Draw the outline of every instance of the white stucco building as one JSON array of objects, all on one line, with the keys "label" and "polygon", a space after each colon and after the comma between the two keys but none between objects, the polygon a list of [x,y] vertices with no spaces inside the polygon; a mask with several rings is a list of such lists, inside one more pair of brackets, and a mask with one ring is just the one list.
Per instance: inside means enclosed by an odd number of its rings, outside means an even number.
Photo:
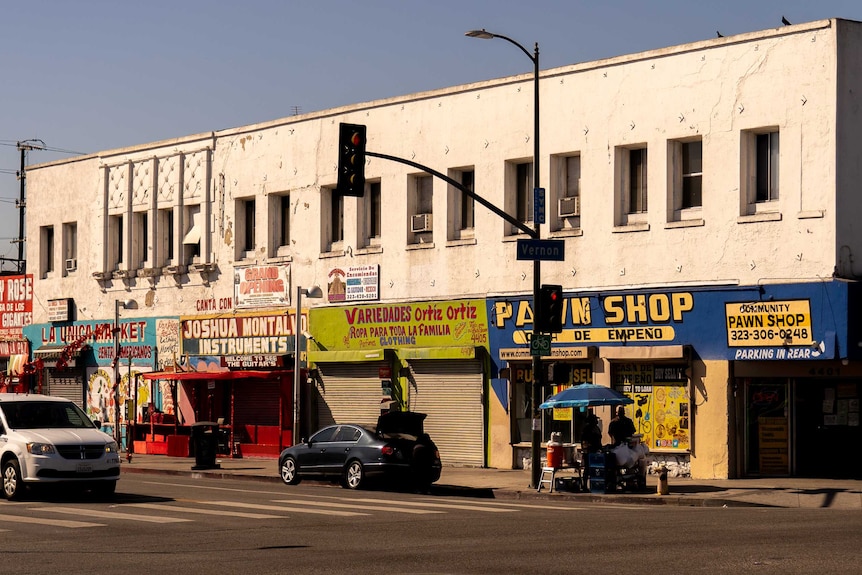
[{"label": "white stucco building", "polygon": [[[592,382],[617,387],[637,400],[630,412],[655,455],[698,477],[817,473],[861,475],[859,466],[823,465],[810,449],[834,438],[859,441],[860,349],[856,321],[862,240],[862,129],[862,23],[824,20],[541,71],[541,185],[546,191],[546,219],[540,235],[564,241],[565,260],[541,263],[542,283],[561,284],[567,296],[565,327],[544,364],[557,384]],[[532,225],[533,76],[529,74],[366,103],[31,166],[27,172],[27,272],[34,276],[34,326],[28,331],[34,350],[69,341],[47,337],[52,327],[113,321],[116,301],[135,300],[123,319],[179,321],[179,343],[171,353],[138,358],[145,372],[189,356],[245,356],[243,347],[215,353],[186,328],[197,319],[288,314],[296,286],[331,286],[327,298],[307,299],[314,381],[305,400],[309,422],[373,416],[382,396],[429,413],[426,427],[453,464],[519,467],[528,448],[529,418],[524,410],[531,374],[524,333],[531,328],[532,262],[517,259],[518,230],[439,179],[401,163],[368,157],[364,198],[334,194],[339,122],[367,125],[368,150],[411,160],[449,175],[527,225]],[[459,318],[445,317],[421,339],[410,339],[410,330],[429,323],[417,310],[459,308],[459,302],[478,302],[478,313],[459,323],[477,335],[466,345],[458,333]],[[93,375],[113,357],[106,353],[65,372],[65,385],[79,381],[91,404]],[[557,429],[568,442],[577,442],[581,415],[545,413],[544,436]],[[357,269],[369,279],[368,300],[346,298],[330,284]],[[357,310],[369,327],[388,330],[389,339],[338,324]],[[49,322],[50,300],[70,301],[70,315]],[[290,348],[248,347],[248,355],[291,355]],[[265,298],[255,299],[255,284],[239,285],[266,279]],[[611,413],[601,408],[606,430]],[[389,312],[403,308],[409,320]]]}]

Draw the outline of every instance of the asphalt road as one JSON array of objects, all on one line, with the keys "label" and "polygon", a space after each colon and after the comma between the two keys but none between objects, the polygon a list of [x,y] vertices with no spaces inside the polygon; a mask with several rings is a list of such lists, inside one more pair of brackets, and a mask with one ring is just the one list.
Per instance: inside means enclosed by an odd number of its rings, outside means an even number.
[{"label": "asphalt road", "polygon": [[0,573],[86,575],[153,573],[193,575],[313,573],[658,573],[858,573],[862,531],[862,514],[854,510],[664,507],[534,500],[522,501],[433,496],[381,491],[352,491],[312,484],[286,486],[253,481],[145,475],[122,478],[114,501],[97,501],[85,495],[41,493],[21,503],[0,501]]}]

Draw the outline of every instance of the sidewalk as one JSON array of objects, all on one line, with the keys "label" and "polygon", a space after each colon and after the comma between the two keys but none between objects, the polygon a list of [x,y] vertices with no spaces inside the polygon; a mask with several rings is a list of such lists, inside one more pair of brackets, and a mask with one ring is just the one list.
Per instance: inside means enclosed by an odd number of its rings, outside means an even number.
[{"label": "sidewalk", "polygon": [[[432,489],[433,494],[504,499],[539,499],[601,502],[611,504],[669,505],[723,507],[756,506],[788,508],[818,508],[862,510],[862,480],[842,480],[798,478],[737,479],[731,480],[705,480],[681,478],[669,478],[670,495],[657,495],[657,477],[648,476],[648,487],[645,493],[614,493],[608,494],[576,493],[556,491],[550,494],[545,486],[540,493],[529,487],[531,476],[530,471],[478,468],[444,467],[441,478]],[[276,460],[271,458],[217,459],[218,469],[192,470],[196,459],[153,455],[134,454],[130,463],[122,459],[122,473],[155,473],[215,478],[231,478],[236,477],[281,483]]]}]

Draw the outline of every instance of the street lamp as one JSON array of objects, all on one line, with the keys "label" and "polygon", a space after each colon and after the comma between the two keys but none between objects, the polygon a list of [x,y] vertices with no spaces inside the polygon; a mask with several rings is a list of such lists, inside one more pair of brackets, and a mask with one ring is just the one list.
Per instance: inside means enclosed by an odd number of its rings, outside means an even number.
[{"label": "street lamp", "polygon": [[[119,447],[121,441],[120,426],[120,408],[119,397],[120,393],[119,376],[120,348],[120,334],[121,332],[119,320],[120,314],[120,308],[127,309],[134,309],[138,306],[135,301],[130,299],[125,301],[115,300],[115,311],[113,331],[114,346],[113,363],[113,383],[115,414],[114,415],[114,438]],[[130,375],[131,373],[131,362],[130,364]]]},{"label": "street lamp", "polygon": [[307,290],[298,285],[296,289],[295,314],[295,320],[293,328],[295,341],[293,385],[293,412],[292,443],[297,445],[300,434],[299,418],[300,414],[300,336],[304,333],[301,324],[301,306],[302,296],[305,295],[310,298],[322,298],[323,294],[320,287],[315,285]]},{"label": "street lamp", "polygon": [[[533,227],[535,234],[535,239],[540,239],[540,225],[538,215],[535,209],[535,196],[539,194],[540,182],[540,131],[539,127],[540,111],[539,88],[539,48],[538,43],[534,43],[534,49],[532,54],[521,44],[506,36],[489,32],[483,29],[469,31],[464,34],[469,37],[484,39],[490,39],[497,38],[502,39],[518,47],[534,64],[534,133],[533,138],[534,144],[533,161],[534,167],[534,202]],[[533,488],[537,487],[540,479],[541,471],[540,467],[541,433],[541,414],[539,408],[541,401],[542,378],[541,369],[541,358],[536,355],[532,355],[532,388],[531,392],[532,414],[531,458],[531,483]],[[532,338],[538,334],[536,327],[537,322],[539,293],[541,288],[541,268],[539,260],[533,260],[533,321]]]}]

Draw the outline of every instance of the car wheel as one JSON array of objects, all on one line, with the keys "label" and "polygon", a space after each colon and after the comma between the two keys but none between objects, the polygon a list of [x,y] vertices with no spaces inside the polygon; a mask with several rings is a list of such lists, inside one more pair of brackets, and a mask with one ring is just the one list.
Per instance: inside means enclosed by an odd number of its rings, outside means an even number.
[{"label": "car wheel", "polygon": [[364,469],[361,462],[357,460],[351,460],[348,464],[344,471],[344,473],[342,485],[349,489],[357,489],[363,485],[365,477]]},{"label": "car wheel", "polygon": [[2,483],[4,496],[9,500],[19,500],[23,497],[24,485],[22,480],[19,462],[13,458],[5,462],[2,467]]},{"label": "car wheel", "polygon": [[296,461],[291,457],[287,457],[282,463],[280,470],[281,478],[285,484],[292,485],[298,484],[300,482],[300,478],[297,469]]}]

